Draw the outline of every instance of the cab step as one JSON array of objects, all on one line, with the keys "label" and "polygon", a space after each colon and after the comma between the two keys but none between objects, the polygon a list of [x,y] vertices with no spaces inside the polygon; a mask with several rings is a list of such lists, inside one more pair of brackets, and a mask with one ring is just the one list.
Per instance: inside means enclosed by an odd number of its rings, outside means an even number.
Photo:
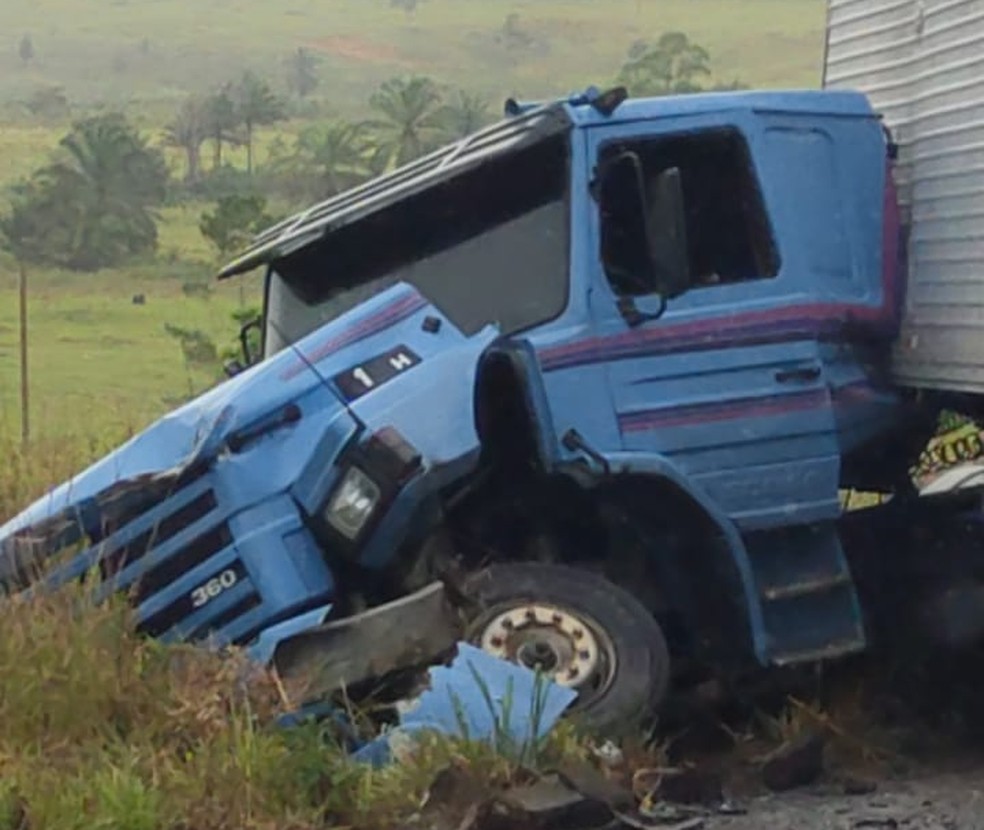
[{"label": "cab step", "polygon": [[834,522],[748,533],[744,537],[756,584],[765,632],[767,660],[774,665],[786,666],[835,658],[862,650],[868,645],[860,604]]}]

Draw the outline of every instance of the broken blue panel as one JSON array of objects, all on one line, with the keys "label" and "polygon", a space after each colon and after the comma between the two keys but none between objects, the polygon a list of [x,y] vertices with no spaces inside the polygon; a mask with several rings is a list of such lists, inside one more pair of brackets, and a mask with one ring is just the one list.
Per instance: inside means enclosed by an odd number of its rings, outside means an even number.
[{"label": "broken blue panel", "polygon": [[399,726],[361,748],[354,756],[358,760],[376,764],[386,763],[391,757],[391,740],[420,732],[432,731],[454,737],[495,743],[505,739],[515,747],[541,739],[549,732],[576,697],[576,691],[558,685],[528,669],[499,659],[465,643],[459,643],[456,656],[449,667],[434,667],[429,672],[429,688],[405,708]]},{"label": "broken blue panel", "polygon": [[251,659],[261,665],[268,665],[271,661],[278,645],[294,635],[308,630],[323,623],[332,609],[333,604],[328,604],[291,618],[283,622],[270,627],[262,631],[247,651]]}]

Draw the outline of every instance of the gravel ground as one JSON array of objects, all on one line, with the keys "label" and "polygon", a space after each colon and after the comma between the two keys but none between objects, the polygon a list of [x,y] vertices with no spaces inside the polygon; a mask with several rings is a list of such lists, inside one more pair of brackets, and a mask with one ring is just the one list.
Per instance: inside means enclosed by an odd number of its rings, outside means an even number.
[{"label": "gravel ground", "polygon": [[794,792],[767,796],[744,803],[748,813],[740,816],[716,816],[705,819],[705,830],[825,830],[853,830],[857,828],[900,828],[906,830],[984,830],[984,764],[956,772],[881,783],[875,793],[859,796],[844,795],[842,791],[820,786]]}]

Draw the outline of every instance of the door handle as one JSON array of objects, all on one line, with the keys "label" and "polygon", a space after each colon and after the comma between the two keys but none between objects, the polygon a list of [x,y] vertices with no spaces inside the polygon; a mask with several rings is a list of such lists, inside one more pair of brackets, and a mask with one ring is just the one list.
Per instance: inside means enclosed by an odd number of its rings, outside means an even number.
[{"label": "door handle", "polygon": [[807,382],[818,379],[821,374],[821,367],[817,365],[776,371],[774,376],[776,381],[780,383],[786,383]]}]

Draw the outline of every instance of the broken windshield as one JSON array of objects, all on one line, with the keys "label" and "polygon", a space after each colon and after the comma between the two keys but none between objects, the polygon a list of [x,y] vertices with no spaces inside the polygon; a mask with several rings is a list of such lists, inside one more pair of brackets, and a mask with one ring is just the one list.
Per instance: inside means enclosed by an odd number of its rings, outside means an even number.
[{"label": "broken windshield", "polygon": [[269,356],[401,280],[413,285],[468,336],[492,322],[506,332],[518,331],[559,315],[567,298],[569,136],[556,134],[537,143],[500,156],[429,187],[347,226],[275,263],[268,273],[264,351]]}]

